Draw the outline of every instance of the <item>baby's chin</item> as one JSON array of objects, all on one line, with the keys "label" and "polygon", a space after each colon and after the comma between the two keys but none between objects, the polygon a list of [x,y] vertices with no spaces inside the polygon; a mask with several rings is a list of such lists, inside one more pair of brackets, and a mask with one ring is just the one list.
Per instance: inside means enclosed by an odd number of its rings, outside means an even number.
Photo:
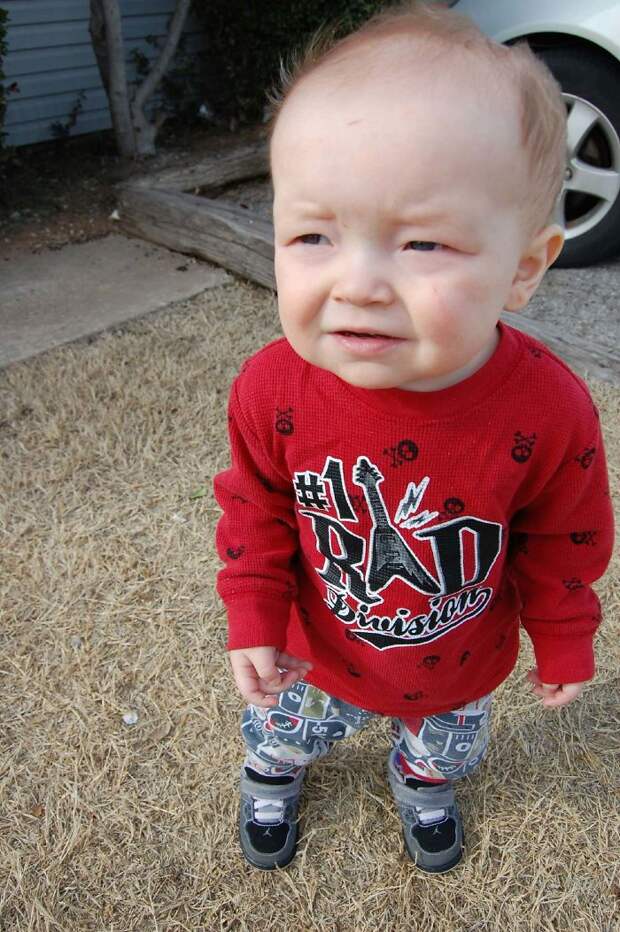
[{"label": "baby's chin", "polygon": [[355,369],[351,370],[347,367],[327,369],[352,386],[368,390],[385,390],[396,389],[409,392],[423,393],[439,391],[462,380],[449,373],[431,377],[417,378],[401,374],[400,378],[392,372],[378,371],[370,371],[362,372]]},{"label": "baby's chin", "polygon": [[394,372],[389,370],[389,367],[377,367],[370,364],[357,364],[353,366],[322,366],[351,386],[368,390],[378,390],[397,389],[402,387],[402,380],[395,376]]},{"label": "baby's chin", "polygon": [[298,356],[317,368],[330,373],[336,376],[348,384],[355,387],[370,390],[380,390],[401,388],[406,380],[400,372],[400,379],[392,367],[385,363],[379,365],[375,362],[359,360],[351,363],[347,363],[329,358],[329,356],[312,350],[305,346],[299,346],[287,336],[292,347]]}]

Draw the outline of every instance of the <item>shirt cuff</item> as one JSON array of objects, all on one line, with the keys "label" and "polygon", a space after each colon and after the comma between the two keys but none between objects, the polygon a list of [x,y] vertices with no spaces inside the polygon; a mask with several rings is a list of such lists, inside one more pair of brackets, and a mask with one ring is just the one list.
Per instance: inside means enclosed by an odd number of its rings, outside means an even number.
[{"label": "shirt cuff", "polygon": [[226,603],[228,618],[228,638],[226,646],[227,650],[267,646],[283,651],[286,644],[286,634],[290,613],[290,600],[281,596],[258,596],[249,593],[235,597],[234,601]]},{"label": "shirt cuff", "polygon": [[595,669],[593,642],[593,634],[589,633],[566,637],[555,635],[542,635],[538,633],[534,636],[530,635],[532,642],[539,676],[542,683],[554,684],[586,682],[594,677]]}]

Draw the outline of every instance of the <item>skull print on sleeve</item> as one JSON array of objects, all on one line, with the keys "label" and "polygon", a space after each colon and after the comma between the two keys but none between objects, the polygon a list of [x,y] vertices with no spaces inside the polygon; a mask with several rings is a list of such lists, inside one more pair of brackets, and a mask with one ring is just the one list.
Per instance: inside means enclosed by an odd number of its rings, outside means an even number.
[{"label": "skull print on sleeve", "polygon": [[[544,683],[582,682],[591,678],[594,672],[592,637],[600,622],[601,612],[598,598],[591,588],[591,583],[602,575],[609,560],[613,539],[613,524],[604,448],[597,414],[588,396],[584,394],[582,410],[575,418],[575,435],[564,462],[538,496],[516,515],[511,526],[511,568],[523,601],[521,621],[533,643],[539,675]],[[570,638],[564,637],[570,626]],[[574,650],[578,641],[582,649]]]},{"label": "skull print on sleeve", "polygon": [[229,620],[228,650],[246,647],[271,646],[284,649],[291,601],[295,594],[295,583],[291,568],[292,559],[298,547],[293,511],[293,497],[290,484],[279,475],[262,445],[244,418],[234,385],[231,393],[228,417],[232,466],[214,478],[215,495],[224,512],[217,528],[216,543],[225,567],[218,576],[218,591],[227,605]]}]

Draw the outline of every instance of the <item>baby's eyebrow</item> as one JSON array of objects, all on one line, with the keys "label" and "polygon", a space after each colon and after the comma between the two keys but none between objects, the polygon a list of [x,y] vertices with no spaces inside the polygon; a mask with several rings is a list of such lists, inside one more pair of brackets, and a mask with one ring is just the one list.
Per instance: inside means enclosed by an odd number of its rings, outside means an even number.
[{"label": "baby's eyebrow", "polygon": [[459,238],[466,237],[470,239],[474,232],[472,223],[459,216],[458,211],[439,209],[435,210],[429,209],[428,211],[420,210],[404,211],[396,215],[392,222],[393,228],[409,228],[423,230],[429,229],[440,236],[453,236]]},{"label": "baby's eyebrow", "polygon": [[455,223],[455,212],[453,211],[436,209],[436,210],[420,208],[415,208],[409,209],[405,208],[395,215],[394,219],[397,224],[418,225],[429,225],[446,222]]},{"label": "baby's eyebrow", "polygon": [[[442,205],[405,204],[393,213],[382,219],[383,229],[398,230],[404,228],[410,228],[424,230],[430,228],[436,231],[436,235],[450,235],[458,237],[472,235],[470,225],[461,223],[457,212]],[[337,219],[337,212],[318,202],[304,201],[290,201],[286,208],[286,213],[280,215],[280,222],[331,222]]]},{"label": "baby's eyebrow", "polygon": [[329,220],[335,217],[334,212],[325,206],[308,202],[295,202],[290,205],[290,209],[301,216],[307,216],[316,219],[322,219]]},{"label": "baby's eyebrow", "polygon": [[[431,210],[426,210],[422,207],[413,207],[409,210],[405,207],[394,214],[390,219],[394,225],[430,225],[445,222],[455,223],[455,216],[453,211],[441,209]],[[323,205],[316,203],[302,201],[291,203],[289,209],[301,217],[308,217],[313,219],[328,220],[334,219],[336,215],[334,211]]]}]

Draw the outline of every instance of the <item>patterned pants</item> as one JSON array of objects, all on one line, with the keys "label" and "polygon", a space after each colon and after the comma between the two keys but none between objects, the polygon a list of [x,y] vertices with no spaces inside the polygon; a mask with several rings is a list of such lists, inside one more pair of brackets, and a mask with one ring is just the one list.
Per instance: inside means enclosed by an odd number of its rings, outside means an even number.
[{"label": "patterned pants", "polygon": [[[299,682],[279,695],[279,704],[269,709],[249,705],[243,716],[241,729],[247,748],[245,765],[266,776],[297,775],[304,766],[327,755],[335,743],[360,731],[379,715],[361,709],[330,696],[318,688],[303,682]],[[435,782],[457,779],[469,774],[480,764],[486,752],[489,736],[491,698],[489,694],[456,710],[422,718],[393,718],[391,760],[400,776]]]}]

